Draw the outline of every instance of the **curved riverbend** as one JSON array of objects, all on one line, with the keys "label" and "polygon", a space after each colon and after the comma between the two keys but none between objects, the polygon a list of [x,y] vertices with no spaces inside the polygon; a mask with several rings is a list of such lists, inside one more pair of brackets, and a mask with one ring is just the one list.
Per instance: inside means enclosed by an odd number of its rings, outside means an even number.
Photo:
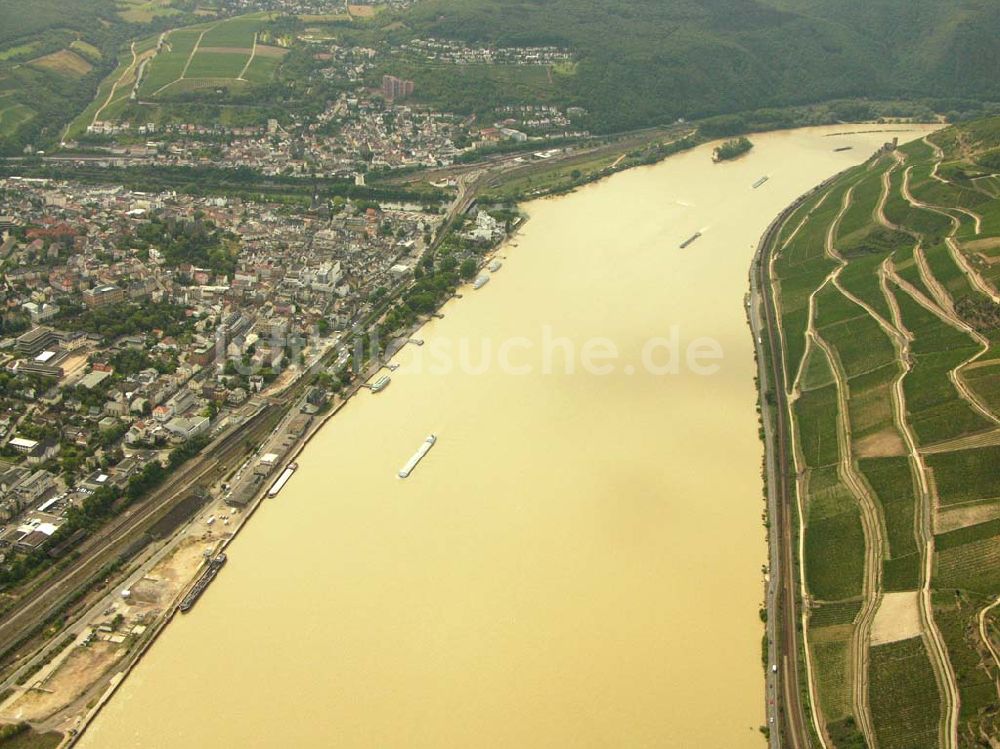
[{"label": "curved riverbend", "polygon": [[[189,615],[176,618],[81,739],[79,747],[460,747],[649,746],[760,747],[764,700],[758,612],[765,548],[753,352],[743,304],[753,246],[773,216],[811,185],[867,157],[888,136],[872,132],[828,137],[831,128],[753,136],[755,148],[741,160],[715,165],[709,144],[655,166],[623,173],[570,195],[526,205],[531,218],[491,283],[456,300],[418,334],[428,345],[403,349],[390,388],[376,395],[363,391],[328,424],[299,459],[299,470],[277,498],[267,501],[230,549],[230,563]],[[396,473],[430,432],[438,442],[406,480]],[[664,369],[675,339],[680,356],[676,373],[653,373],[643,363],[642,352]],[[698,231],[702,234],[684,250],[678,245]]]}]

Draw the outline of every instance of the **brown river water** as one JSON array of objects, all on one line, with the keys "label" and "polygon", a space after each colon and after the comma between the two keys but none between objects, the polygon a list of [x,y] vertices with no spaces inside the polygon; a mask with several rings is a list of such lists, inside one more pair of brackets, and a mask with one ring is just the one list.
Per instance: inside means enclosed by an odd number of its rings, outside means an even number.
[{"label": "brown river water", "polygon": [[[528,203],[529,223],[500,254],[504,266],[478,292],[468,288],[417,334],[427,345],[404,347],[390,386],[378,395],[364,391],[331,420],[303,453],[299,469],[276,499],[268,499],[229,550],[229,562],[189,615],[177,616],[87,731],[78,746],[93,749],[236,747],[763,747],[764,703],[759,607],[766,550],[752,342],[743,307],[753,247],[771,219],[797,196],[829,175],[867,158],[888,136],[874,132],[823,137],[837,127],[753,136],[755,148],[740,160],[714,165],[707,146],[605,180],[568,196]],[[406,480],[396,474],[430,432],[438,442]],[[684,250],[678,245],[700,229],[704,234]]]}]

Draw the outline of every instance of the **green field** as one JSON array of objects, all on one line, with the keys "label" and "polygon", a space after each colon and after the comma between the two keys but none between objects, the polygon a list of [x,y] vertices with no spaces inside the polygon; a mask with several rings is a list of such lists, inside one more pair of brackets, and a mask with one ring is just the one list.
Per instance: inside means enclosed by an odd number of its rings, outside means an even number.
[{"label": "green field", "polygon": [[936,588],[971,591],[987,595],[991,595],[1000,588],[1000,539],[993,537],[946,549],[936,554],[934,580]]},{"label": "green field", "polygon": [[906,458],[889,458],[864,459],[858,463],[881,505],[885,519],[890,558],[901,557],[916,553],[915,506],[917,500],[914,488],[909,462]]},{"label": "green field", "polygon": [[935,277],[943,286],[953,300],[957,301],[974,296],[978,296],[978,292],[973,289],[968,279],[955,261],[945,243],[941,242],[924,248],[924,254],[931,271]]},{"label": "green field", "polygon": [[154,57],[148,66],[140,90],[140,99],[162,103],[194,92],[223,88],[230,92],[246,91],[254,84],[263,84],[272,80],[281,62],[281,56],[269,52],[251,57],[256,35],[267,20],[261,13],[201,24],[173,31],[167,36],[168,45]]},{"label": "green field", "polygon": [[927,464],[933,471],[940,503],[945,505],[980,501],[991,499],[1000,498],[1000,446],[988,446],[939,454],[927,455],[926,460]]},{"label": "green field", "polygon": [[876,735],[881,749],[913,749],[936,747],[940,712],[940,699],[927,653],[920,637],[873,647],[870,651],[870,677],[869,698]]},{"label": "green field", "polygon": [[815,468],[836,464],[840,457],[837,434],[837,388],[832,384],[824,387],[804,392],[795,404],[796,419],[799,426],[799,446],[802,451],[806,465]]},{"label": "green field", "polygon": [[70,44],[71,49],[81,53],[92,61],[99,61],[103,56],[101,50],[85,41],[77,39]]},{"label": "green field", "polygon": [[256,84],[261,84],[269,82],[274,76],[281,63],[281,57],[265,56],[259,54],[255,56],[244,74],[244,78],[251,83]]},{"label": "green field", "polygon": [[994,413],[1000,412],[1000,361],[994,361],[983,366],[972,367],[964,369],[962,373],[962,378],[970,389],[975,393],[979,400],[986,403]]},{"label": "green field", "polygon": [[977,212],[982,216],[982,231],[984,236],[995,236],[1000,235],[1000,203],[995,199],[984,206],[980,206]]},{"label": "green field", "polygon": [[834,376],[826,353],[818,347],[812,345],[807,354],[803,368],[801,385],[804,390],[811,390],[824,387],[834,383]]},{"label": "green field", "polygon": [[194,57],[185,75],[185,79],[199,79],[204,78],[225,79],[229,78],[234,79],[238,78],[249,59],[249,49],[244,53],[211,53],[200,50]]},{"label": "green field", "polygon": [[205,34],[201,44],[206,47],[238,47],[245,48],[248,52],[252,46],[255,35],[262,25],[262,19],[258,16],[252,17],[236,17],[213,25]]},{"label": "green field", "polygon": [[[1000,674],[980,654],[981,645],[975,629],[969,626],[969,622],[975,620],[979,608],[988,604],[989,600],[981,596],[957,595],[951,592],[936,593],[933,599],[935,618],[946,644],[950,659],[956,671],[956,678],[960,693],[959,736],[971,747],[977,737],[976,725],[985,713],[992,710],[996,703],[996,687],[994,681]],[[991,721],[994,728],[1000,728],[1000,715],[994,714]]]},{"label": "green field", "polygon": [[[911,173],[910,189],[912,194],[922,202],[948,208],[963,208],[977,212],[990,201],[989,196],[965,184],[953,182],[947,185],[931,177],[932,166],[929,161],[915,168]],[[954,216],[964,222],[970,219],[957,211]]]},{"label": "green field", "polygon": [[881,367],[849,379],[850,398],[848,402],[848,416],[851,426],[852,443],[856,449],[865,438],[877,435],[881,438],[894,438],[899,444],[903,440],[895,425],[894,417],[892,387],[900,372],[899,364],[893,361]]},{"label": "green field", "polygon": [[1000,518],[968,526],[935,536],[935,548],[940,551],[944,549],[953,548],[964,544],[989,538],[1000,536]]},{"label": "green field", "polygon": [[36,42],[24,44],[9,47],[0,51],[0,61],[4,61],[16,58],[28,58],[33,55],[35,51],[39,48],[40,44]]},{"label": "green field", "polygon": [[810,624],[814,627],[825,627],[852,623],[860,611],[861,607],[861,601],[842,601],[844,602],[824,603],[817,605],[810,614]]},{"label": "green field", "polygon": [[[955,214],[958,223],[932,210],[911,206],[901,192],[904,171],[919,198],[946,211],[968,206],[991,221],[1000,217],[1000,193],[971,186],[959,168],[950,168],[948,159],[960,152],[961,164],[976,163],[976,143],[1000,146],[1000,118],[940,137],[949,144],[940,171],[963,182],[952,185],[933,178],[935,151],[923,143],[906,144],[901,150],[906,162],[893,170],[886,207],[888,220],[900,224],[907,233],[881,226],[872,211],[881,193],[881,173],[891,162],[879,156],[866,168],[848,173],[794,214],[797,222],[809,216],[795,237],[786,224],[782,235],[787,243],[774,262],[787,371],[799,386],[791,408],[799,452],[795,469],[805,475],[803,506],[806,513],[803,572],[811,600],[809,631],[817,691],[828,734],[837,746],[864,746],[844,693],[849,669],[845,648],[861,602],[865,541],[858,510],[865,497],[855,497],[840,477],[838,462],[848,456],[868,485],[882,519],[873,529],[882,536],[882,592],[918,590],[926,560],[920,519],[922,502],[955,530],[936,536],[931,581],[936,619],[953,667],[960,696],[959,745],[972,747],[984,735],[996,734],[999,711],[991,662],[978,637],[977,610],[1000,594],[1000,520],[991,519],[991,510],[1000,500],[1000,446],[985,446],[992,440],[1000,418],[1000,309],[972,283],[944,240],[975,231],[972,218]],[[941,715],[937,676],[921,637],[870,648],[868,698],[880,749],[936,748]],[[1000,254],[1000,225],[985,222],[968,259],[985,279],[1000,279],[990,260]],[[833,261],[823,256],[823,241],[852,183],[852,199],[837,228],[836,248],[846,263],[832,282]],[[817,348],[806,345],[807,301],[814,294],[816,332],[832,351],[833,370]],[[907,432],[922,446],[936,445],[921,461],[907,457]],[[851,453],[843,457],[836,439],[838,422],[850,427]],[[901,373],[905,408],[900,425],[894,408],[896,383]],[[920,466],[924,465],[932,497],[918,494]],[[993,344],[988,352],[963,325],[973,326]],[[967,438],[964,450],[945,450],[947,441]],[[927,267],[922,271],[914,249],[919,241]],[[884,262],[891,264],[887,279],[880,278]],[[986,184],[1000,183],[1000,173]],[[905,352],[909,369],[899,359]],[[836,396],[840,387],[846,406]]]},{"label": "green field", "polygon": [[927,310],[904,292],[898,291],[895,295],[904,324],[914,337],[911,347],[913,354],[913,368],[903,381],[910,420],[922,444],[928,444],[986,430],[991,424],[961,396],[948,376],[949,372],[977,352],[978,348],[970,337]]},{"label": "green field", "polygon": [[810,472],[808,483],[807,523],[805,545],[805,571],[808,587],[816,598],[825,601],[838,601],[861,595],[865,544],[858,506],[850,492],[839,479],[834,467]]},{"label": "green field", "polygon": [[850,715],[852,710],[850,681],[851,669],[849,646],[851,627],[812,628],[812,648],[815,667],[826,675],[819,685],[820,704],[826,720],[835,721]]},{"label": "green field", "polygon": [[882,176],[893,162],[883,159],[861,179],[855,184],[850,205],[842,217],[838,227],[835,241],[838,248],[845,244],[850,244],[873,223],[873,214],[882,191]]},{"label": "green field", "polygon": [[824,198],[826,195],[825,191],[820,190],[805,200],[795,209],[782,226],[779,232],[777,242],[777,247],[782,247],[797,230],[804,221],[808,220],[809,215]]},{"label": "green field", "polygon": [[926,298],[930,299],[934,298],[920,274],[914,254],[915,250],[915,244],[911,243],[906,247],[902,248],[893,253],[892,262],[898,275],[911,285]]},{"label": "green field", "polygon": [[[927,143],[922,139],[917,139],[899,146],[899,151],[908,157],[913,159],[924,160],[933,158],[934,152],[932,146]],[[933,140],[933,133],[931,137]]]},{"label": "green field", "polygon": [[178,79],[183,71],[192,52],[201,34],[201,30],[189,29],[182,29],[170,33],[167,37],[165,46],[147,66],[139,92],[141,97],[145,98],[153,95],[163,87]]},{"label": "green field", "polygon": [[124,20],[131,23],[148,23],[158,17],[176,15],[181,12],[177,9],[172,7],[173,0],[117,0],[118,9],[118,15]]},{"label": "green field", "polygon": [[913,590],[919,583],[919,570],[920,556],[916,541],[915,512],[917,499],[909,463],[905,457],[861,460],[858,465],[881,507],[885,525],[889,559],[885,561],[883,582],[886,590]]},{"label": "green field", "polygon": [[852,261],[840,275],[840,282],[848,292],[856,296],[876,311],[883,319],[890,320],[892,315],[887,300],[882,292],[878,276],[878,270],[883,260],[883,255],[871,254]]},{"label": "green field", "polygon": [[940,238],[947,235],[952,226],[951,221],[946,217],[932,211],[909,205],[902,193],[902,187],[904,175],[904,170],[898,168],[890,177],[890,192],[884,210],[887,219],[894,224],[898,225],[929,238]]},{"label": "green field", "polygon": [[816,326],[821,336],[834,348],[843,371],[849,379],[865,374],[886,366],[895,360],[895,353],[891,341],[878,324],[864,309],[848,299],[832,285],[828,285],[816,296]]},{"label": "green field", "polygon": [[5,104],[2,98],[0,101],[0,136],[13,133],[23,124],[31,119],[35,116],[34,112],[28,106],[18,103]]}]

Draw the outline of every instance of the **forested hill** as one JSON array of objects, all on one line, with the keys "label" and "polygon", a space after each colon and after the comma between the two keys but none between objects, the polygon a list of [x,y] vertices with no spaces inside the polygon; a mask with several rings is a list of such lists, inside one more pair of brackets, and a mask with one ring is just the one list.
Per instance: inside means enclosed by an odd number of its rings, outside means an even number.
[{"label": "forested hill", "polygon": [[851,97],[926,97],[1000,101],[1000,15],[993,0],[426,0],[413,7],[400,33],[513,45],[554,44],[571,49],[580,61],[574,74],[558,77],[559,99],[567,99],[593,112],[593,128],[602,130],[635,127],[678,117],[690,117]]}]

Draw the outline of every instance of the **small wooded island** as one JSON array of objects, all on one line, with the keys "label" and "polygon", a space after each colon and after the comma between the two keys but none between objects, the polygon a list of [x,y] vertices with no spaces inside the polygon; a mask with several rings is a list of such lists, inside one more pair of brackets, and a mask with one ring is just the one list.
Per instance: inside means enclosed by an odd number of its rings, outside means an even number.
[{"label": "small wooded island", "polygon": [[745,137],[740,137],[726,141],[714,150],[713,155],[713,161],[719,162],[736,158],[752,149],[754,144]]}]

